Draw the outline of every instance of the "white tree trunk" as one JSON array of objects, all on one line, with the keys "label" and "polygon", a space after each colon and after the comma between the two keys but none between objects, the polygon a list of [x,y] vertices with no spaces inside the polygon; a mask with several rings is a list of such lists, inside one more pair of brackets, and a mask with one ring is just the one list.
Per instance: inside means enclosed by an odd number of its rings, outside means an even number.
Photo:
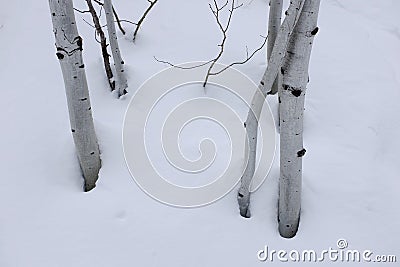
[{"label": "white tree trunk", "polygon": [[287,15],[279,29],[273,49],[265,72],[259,86],[259,90],[262,92],[262,96],[259,94],[255,94],[245,123],[245,126],[249,143],[249,155],[247,164],[244,172],[241,178],[241,185],[238,194],[238,199],[240,214],[244,217],[250,217],[250,212],[249,208],[250,200],[250,186],[255,170],[255,164],[257,140],[258,118],[262,109],[264,99],[271,88],[282,64],[285,54],[289,38],[299,18],[304,2],[304,0],[293,0],[285,14]]},{"label": "white tree trunk", "polygon": [[127,93],[126,88],[128,87],[127,80],[125,75],[123,66],[124,62],[122,59],[118,43],[117,35],[115,27],[114,18],[111,0],[104,0],[104,8],[106,15],[107,26],[110,43],[116,74],[116,88],[118,93],[118,97]]},{"label": "white tree trunk", "polygon": [[56,44],[56,55],[59,61],[63,75],[67,100],[71,129],[80,165],[85,181],[84,190],[88,191],[95,187],[99,171],[101,164],[97,139],[94,128],[88,89],[82,55],[82,38],[78,35],[73,8],[72,0],[49,0],[49,4],[50,8]]},{"label": "white tree trunk", "polygon": [[[268,29],[267,55],[267,58],[268,62],[271,56],[280,25],[281,25],[281,20],[283,0],[270,0],[270,2]],[[275,94],[279,91],[278,90],[280,79],[280,74],[278,71],[277,77],[271,89],[271,94]]]},{"label": "white tree trunk", "polygon": [[317,22],[320,0],[306,0],[300,17],[291,37],[283,67],[283,84],[279,91],[280,101],[280,171],[279,194],[279,231],[282,236],[288,238],[293,237],[297,231],[300,217],[302,174],[302,157],[305,153],[303,146],[303,115],[306,86],[308,82],[308,69],[312,46],[314,37],[318,30],[317,26]]}]

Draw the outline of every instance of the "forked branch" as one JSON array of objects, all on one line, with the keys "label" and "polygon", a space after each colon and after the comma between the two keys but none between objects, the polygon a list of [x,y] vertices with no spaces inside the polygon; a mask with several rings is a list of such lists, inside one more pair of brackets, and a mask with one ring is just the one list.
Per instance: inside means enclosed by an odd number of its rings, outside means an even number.
[{"label": "forked branch", "polygon": [[229,0],[226,0],[223,5],[218,5],[217,1],[213,0],[213,4],[209,4],[210,9],[222,34],[222,39],[220,44],[217,45],[221,48],[220,49],[217,55],[212,59],[200,64],[194,66],[188,67],[184,67],[178,66],[170,62],[158,59],[154,57],[156,61],[170,65],[170,66],[182,69],[192,69],[204,66],[210,63],[203,85],[204,88],[208,82],[209,76],[216,75],[221,73],[227,69],[235,65],[240,65],[246,63],[253,58],[253,56],[265,46],[268,37],[260,36],[264,38],[264,40],[262,44],[250,54],[246,46],[246,58],[241,61],[231,63],[225,67],[220,70],[213,72],[213,69],[215,65],[222,56],[224,52],[225,46],[227,39],[227,33],[229,29],[232,19],[234,11],[244,5],[243,4],[237,5],[235,0],[233,0],[228,11],[229,13],[227,21],[225,25],[221,22],[220,13],[229,5]]},{"label": "forked branch", "polygon": [[136,25],[136,29],[135,29],[133,37],[133,41],[135,41],[136,37],[137,34],[144,20],[150,11],[154,6],[158,0],[152,0],[154,1],[148,0],[147,0],[150,4],[148,8],[145,11],[142,16],[139,20]]}]

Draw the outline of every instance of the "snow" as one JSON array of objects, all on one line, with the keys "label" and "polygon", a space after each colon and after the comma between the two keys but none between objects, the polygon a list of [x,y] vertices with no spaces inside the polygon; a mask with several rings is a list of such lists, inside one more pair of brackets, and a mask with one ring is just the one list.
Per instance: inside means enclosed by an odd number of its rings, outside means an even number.
[{"label": "snow", "polygon": [[[267,245],[272,249],[310,249],[321,250],[336,246],[338,238],[346,238],[351,249],[370,249],[376,254],[393,254],[400,258],[399,172],[398,155],[400,148],[399,100],[400,96],[400,26],[397,14],[400,3],[395,0],[374,1],[370,0],[326,0],[321,3],[318,33],[315,40],[310,67],[310,82],[306,96],[304,178],[302,210],[299,232],[294,239],[281,239],[277,230],[278,156],[265,183],[252,195],[251,220],[239,217],[235,190],[214,204],[196,209],[180,209],[161,204],[143,193],[132,179],[125,164],[121,141],[123,117],[131,96],[146,79],[166,66],[155,61],[152,56],[175,63],[210,59],[217,54],[220,34],[206,2],[177,0],[159,1],[144,22],[135,43],[131,42],[133,31],[132,25],[124,24],[129,36],[118,35],[128,75],[129,93],[119,101],[109,92],[102,64],[99,46],[94,39],[94,30],[82,20],[86,15],[76,14],[79,30],[84,39],[84,57],[97,132],[101,148],[103,165],[97,187],[89,193],[82,193],[82,181],[70,131],[62,76],[55,54],[49,9],[46,1],[34,2],[15,0],[3,3],[0,13],[0,76],[2,91],[0,121],[2,131],[0,141],[0,266],[75,266],[260,266],[272,263],[258,261],[256,253]],[[246,0],[234,15],[222,64],[245,59],[245,46],[251,51],[260,45],[267,26],[267,1]],[[147,6],[148,1],[114,1],[120,18],[136,21]],[[266,54],[262,51],[246,64],[237,68],[257,83],[264,71]],[[270,97],[269,101],[276,117],[276,97]],[[76,8],[85,9],[85,1],[75,0]],[[336,262],[331,264],[357,267],[361,264]],[[299,266],[309,263],[292,263]]]}]

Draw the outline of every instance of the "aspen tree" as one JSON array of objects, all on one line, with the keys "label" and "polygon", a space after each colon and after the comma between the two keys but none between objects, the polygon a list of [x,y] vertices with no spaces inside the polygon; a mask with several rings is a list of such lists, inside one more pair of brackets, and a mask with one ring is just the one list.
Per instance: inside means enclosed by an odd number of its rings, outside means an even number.
[{"label": "aspen tree", "polygon": [[259,89],[262,93],[262,96],[256,93],[253,98],[249,112],[245,124],[249,145],[249,150],[248,161],[244,172],[241,178],[241,185],[238,192],[238,199],[240,214],[244,217],[250,217],[250,212],[249,208],[250,202],[250,186],[255,170],[255,164],[257,140],[258,118],[261,112],[264,99],[271,88],[282,65],[290,36],[299,18],[305,0],[292,0],[286,14],[285,18],[280,27],[276,39],[266,70],[259,85]]},{"label": "aspen tree", "polygon": [[282,67],[283,77],[282,86],[279,90],[280,106],[280,169],[278,217],[279,225],[279,231],[282,236],[288,238],[293,237],[296,233],[298,228],[300,217],[302,178],[302,158],[306,151],[303,147],[303,121],[304,103],[307,83],[309,78],[308,73],[308,69],[312,46],[314,37],[318,30],[317,23],[320,0],[305,0],[302,12],[290,39],[284,63]]},{"label": "aspen tree", "polygon": [[50,9],[53,27],[53,31],[55,35],[56,55],[60,64],[63,76],[66,94],[71,129],[78,158],[85,182],[83,190],[88,191],[94,188],[96,183],[101,165],[99,148],[94,126],[84,65],[82,57],[82,39],[78,33],[74,13],[72,0],[49,0]]},{"label": "aspen tree", "polygon": [[115,89],[117,89],[118,97],[122,95],[126,94],[126,89],[128,86],[126,76],[124,72],[124,62],[122,59],[119,47],[116,30],[114,22],[114,17],[112,4],[111,0],[104,0],[104,8],[106,16],[107,26],[110,44],[111,49],[114,62],[116,77]]}]

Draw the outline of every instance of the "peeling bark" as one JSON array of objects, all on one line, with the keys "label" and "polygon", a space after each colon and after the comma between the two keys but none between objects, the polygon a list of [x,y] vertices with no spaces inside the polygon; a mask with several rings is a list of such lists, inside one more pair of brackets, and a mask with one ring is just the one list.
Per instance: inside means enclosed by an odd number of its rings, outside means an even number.
[{"label": "peeling bark", "polygon": [[113,10],[111,0],[104,0],[104,8],[106,15],[108,33],[112,54],[114,61],[115,70],[116,74],[116,79],[115,88],[118,93],[118,97],[127,93],[126,88],[128,87],[127,80],[125,75],[123,65],[124,67],[124,62],[122,59],[118,43],[117,35],[114,22]]},{"label": "peeling bark", "polygon": [[300,217],[302,180],[302,158],[307,151],[303,148],[303,117],[306,86],[308,82],[308,69],[312,46],[314,37],[317,31],[317,23],[320,0],[306,0],[300,17],[291,37],[283,66],[285,70],[283,77],[283,85],[279,90],[279,96],[281,100],[280,109],[280,170],[279,193],[279,211],[278,218],[280,235],[289,239],[296,234],[298,228]]},{"label": "peeling bark", "polygon": [[95,187],[101,163],[97,138],[95,132],[91,110],[89,95],[85,71],[82,56],[82,39],[78,34],[74,14],[72,0],[49,0],[52,21],[56,44],[56,55],[60,64],[64,81],[68,107],[71,129],[79,162],[85,181],[84,190],[88,191]]}]

